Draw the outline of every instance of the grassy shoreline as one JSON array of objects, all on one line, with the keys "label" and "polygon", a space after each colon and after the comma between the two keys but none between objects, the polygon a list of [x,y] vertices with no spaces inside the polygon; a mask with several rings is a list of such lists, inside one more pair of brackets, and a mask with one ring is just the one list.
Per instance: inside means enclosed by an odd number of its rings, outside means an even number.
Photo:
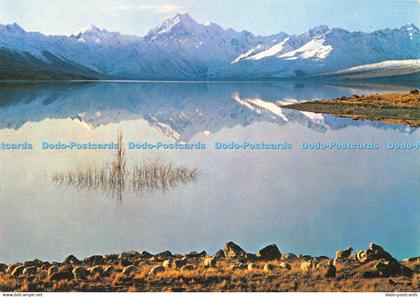
[{"label": "grassy shoreline", "polygon": [[285,105],[284,108],[294,109],[301,111],[329,114],[340,117],[350,118],[356,120],[366,120],[375,121],[405,125],[413,127],[420,127],[420,94],[414,90],[409,93],[377,94],[362,96],[343,97],[330,100],[321,100]]}]

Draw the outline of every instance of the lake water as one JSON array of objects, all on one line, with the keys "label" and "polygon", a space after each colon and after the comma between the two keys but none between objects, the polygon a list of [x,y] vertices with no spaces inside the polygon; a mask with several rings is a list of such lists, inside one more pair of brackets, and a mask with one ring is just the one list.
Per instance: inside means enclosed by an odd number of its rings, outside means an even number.
[{"label": "lake water", "polygon": [[[367,121],[356,121],[329,116],[288,110],[281,107],[284,102],[383,92],[409,91],[414,86],[358,84],[348,85],[328,85],[292,83],[166,83],[121,82],[117,83],[89,83],[22,85],[0,84],[0,143],[32,143],[33,150],[0,150],[0,262],[11,262],[39,258],[45,260],[63,260],[69,253],[81,258],[95,254],[114,253],[129,250],[157,252],[168,249],[174,252],[203,250],[213,253],[231,239],[253,253],[267,244],[276,243],[282,251],[316,255],[333,255],[336,249],[351,245],[356,249],[366,248],[369,242],[378,242],[398,258],[420,255],[420,150],[391,150],[386,147],[389,141],[414,143],[420,140],[420,129]],[[46,150],[41,147],[42,142],[110,143],[115,140],[117,131],[122,131],[126,142],[201,143],[206,145],[206,150],[127,150],[127,162],[131,164],[158,158],[165,162],[199,168],[199,179],[165,191],[124,191],[117,200],[114,193],[58,185],[52,182],[52,175],[92,162],[100,164],[112,158],[114,151],[81,150]],[[306,150],[298,148],[301,142],[376,143],[381,148],[370,150]],[[291,143],[294,149],[272,150],[216,150],[214,143],[245,142],[254,143]]]}]

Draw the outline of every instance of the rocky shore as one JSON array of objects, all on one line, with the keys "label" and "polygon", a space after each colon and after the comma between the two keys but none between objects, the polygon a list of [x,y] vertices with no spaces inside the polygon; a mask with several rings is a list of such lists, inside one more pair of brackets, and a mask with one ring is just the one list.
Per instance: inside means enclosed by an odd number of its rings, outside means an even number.
[{"label": "rocky shore", "polygon": [[286,108],[309,112],[331,114],[340,117],[350,118],[356,120],[367,120],[376,121],[399,124],[414,127],[420,127],[420,92],[416,89],[406,94],[378,94],[363,96],[354,95],[350,97],[343,97],[330,100],[321,100],[292,104],[283,106]]},{"label": "rocky shore", "polygon": [[249,253],[233,242],[227,242],[223,248],[210,256],[204,251],[174,255],[169,250],[154,255],[148,252],[131,251],[108,255],[96,255],[80,260],[71,254],[62,262],[46,262],[37,259],[9,265],[0,264],[0,291],[163,291],[342,291],[419,291],[420,257],[411,258],[399,261],[379,245],[371,243],[367,249],[354,252],[351,247],[336,252],[336,258],[331,258],[324,256],[296,255],[292,253],[281,253],[275,244],[267,246],[256,253]]}]

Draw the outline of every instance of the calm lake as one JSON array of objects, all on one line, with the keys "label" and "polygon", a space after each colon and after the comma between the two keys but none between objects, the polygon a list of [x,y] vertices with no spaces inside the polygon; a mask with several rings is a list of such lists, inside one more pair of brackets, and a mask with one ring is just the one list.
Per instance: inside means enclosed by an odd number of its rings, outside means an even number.
[{"label": "calm lake", "polygon": [[[317,255],[334,255],[336,249],[351,245],[355,249],[365,249],[370,241],[380,244],[398,258],[420,256],[420,149],[391,150],[386,143],[415,143],[420,141],[420,130],[398,125],[366,121],[356,121],[324,115],[288,110],[280,106],[285,102],[384,92],[406,92],[414,85],[378,85],[370,84],[330,85],[270,82],[188,83],[117,82],[113,83],[25,84],[0,84],[0,144],[31,143],[32,150],[0,150],[0,262],[9,263],[37,258],[50,261],[62,260],[71,253],[81,258],[95,254],[116,253],[129,250],[159,252],[168,249],[173,252],[200,251],[215,252],[231,239],[252,253],[270,243],[276,243],[281,251]],[[42,142],[110,143],[116,140],[117,131],[122,131],[125,142],[201,143],[207,147],[202,150],[126,150],[127,160],[130,164],[156,159],[199,169],[198,179],[164,191],[124,191],[120,197],[101,189],[90,190],[58,185],[52,181],[52,175],[90,163],[102,164],[112,159],[115,150],[42,150]],[[266,150],[216,150],[214,142],[291,143],[294,149]],[[377,143],[380,149],[324,150],[300,149],[300,143],[331,143]]]}]

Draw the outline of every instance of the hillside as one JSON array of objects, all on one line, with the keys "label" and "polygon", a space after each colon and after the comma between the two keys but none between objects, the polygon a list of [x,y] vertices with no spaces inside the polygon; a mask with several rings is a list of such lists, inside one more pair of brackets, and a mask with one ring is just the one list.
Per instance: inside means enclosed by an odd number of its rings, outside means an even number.
[{"label": "hillside", "polygon": [[27,53],[20,53],[4,48],[0,48],[0,80],[60,80],[83,79],[97,79],[104,76],[87,68],[57,57],[49,52],[44,52],[44,55],[49,58],[50,63],[47,63]]}]

